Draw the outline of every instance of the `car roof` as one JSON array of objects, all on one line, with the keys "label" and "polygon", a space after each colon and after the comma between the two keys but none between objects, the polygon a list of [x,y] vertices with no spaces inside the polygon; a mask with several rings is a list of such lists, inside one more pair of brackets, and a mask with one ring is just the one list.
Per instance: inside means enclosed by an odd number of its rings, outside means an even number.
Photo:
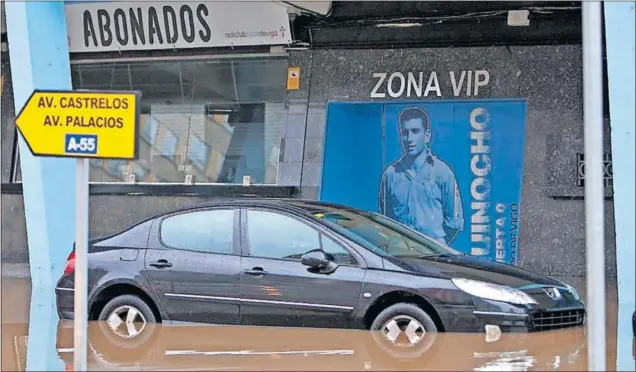
[{"label": "car roof", "polygon": [[159,218],[174,213],[187,212],[187,211],[207,208],[227,206],[244,207],[272,207],[278,209],[283,209],[294,210],[309,214],[313,214],[335,209],[341,210],[358,211],[358,209],[335,203],[326,202],[311,200],[284,198],[220,198],[209,201],[171,210],[157,215],[150,219]]}]

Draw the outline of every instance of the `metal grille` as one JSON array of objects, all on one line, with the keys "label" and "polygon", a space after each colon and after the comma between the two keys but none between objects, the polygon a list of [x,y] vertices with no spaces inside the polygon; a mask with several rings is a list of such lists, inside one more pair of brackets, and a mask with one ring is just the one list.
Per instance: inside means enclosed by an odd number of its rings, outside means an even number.
[{"label": "metal grille", "polygon": [[[604,154],[604,159],[603,163],[604,167],[603,171],[604,181],[604,187],[608,187],[612,186],[613,182],[613,177],[612,158],[611,154]],[[577,153],[577,186],[581,187],[585,187],[585,163],[584,154],[580,153]]]},{"label": "metal grille", "polygon": [[[551,308],[556,305],[555,301],[546,294],[542,289],[541,291],[528,291],[526,292],[534,298],[542,308]],[[559,290],[562,296],[565,303],[572,303],[576,301],[574,297],[571,292],[564,290]]]},{"label": "metal grille", "polygon": [[582,325],[584,321],[585,312],[581,309],[576,310],[557,311],[541,312],[534,313],[531,317],[533,328],[538,331],[566,328]]}]

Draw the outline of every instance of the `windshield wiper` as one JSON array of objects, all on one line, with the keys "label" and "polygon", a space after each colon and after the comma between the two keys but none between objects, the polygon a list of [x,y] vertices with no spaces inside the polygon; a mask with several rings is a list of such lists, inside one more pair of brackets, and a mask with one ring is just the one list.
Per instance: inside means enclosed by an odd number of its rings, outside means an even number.
[{"label": "windshield wiper", "polygon": [[429,258],[438,257],[450,256],[452,254],[424,254],[420,255],[414,254],[411,255],[407,254],[404,254],[400,255],[393,255],[394,257],[399,258],[421,259]]},{"label": "windshield wiper", "polygon": [[436,254],[429,254],[418,256],[418,258],[422,258],[441,257],[445,257],[462,256],[466,254],[462,253],[456,254],[452,253],[440,253]]}]

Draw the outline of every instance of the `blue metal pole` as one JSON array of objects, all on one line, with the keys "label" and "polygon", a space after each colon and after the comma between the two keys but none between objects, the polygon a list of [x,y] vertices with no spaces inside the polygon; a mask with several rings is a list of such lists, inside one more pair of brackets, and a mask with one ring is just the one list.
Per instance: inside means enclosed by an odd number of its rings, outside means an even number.
[{"label": "blue metal pole", "polygon": [[606,50],[607,58],[613,172],[614,208],[616,239],[616,247],[618,294],[617,367],[618,371],[635,371],[635,365],[631,351],[633,339],[631,321],[635,307],[636,279],[635,271],[636,249],[634,226],[636,217],[635,213],[636,176],[634,159],[636,158],[635,142],[636,120],[636,110],[634,104],[636,97],[636,2],[604,2]]},{"label": "blue metal pole", "polygon": [[[66,258],[72,248],[75,231],[75,163],[74,159],[39,158],[32,156],[23,138],[19,138],[19,150],[32,289],[29,330],[29,347],[27,351],[27,370],[65,370],[55,350],[57,318],[54,297],[54,289],[57,279],[61,276]],[[41,2],[37,1],[5,1],[6,22],[15,106],[15,111],[19,112],[34,89],[72,89],[64,4],[60,1]]]}]

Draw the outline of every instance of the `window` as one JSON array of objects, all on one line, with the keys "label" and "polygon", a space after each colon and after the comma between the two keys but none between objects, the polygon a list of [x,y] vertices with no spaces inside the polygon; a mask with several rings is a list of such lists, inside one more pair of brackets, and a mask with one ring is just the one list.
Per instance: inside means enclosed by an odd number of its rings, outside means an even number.
[{"label": "window", "polygon": [[[142,92],[140,126],[139,159],[116,165],[107,162],[91,164],[89,178],[91,182],[128,182],[130,174],[144,170],[143,179],[136,177],[139,182],[158,182],[185,183],[186,176],[192,176],[193,183],[242,183],[244,176],[249,175],[255,184],[276,184],[277,179],[279,146],[284,128],[284,100],[286,88],[287,60],[283,57],[194,60],[165,60],[79,64],[71,64],[71,74],[74,89],[124,90],[138,90]],[[16,174],[16,180],[21,181],[21,174]]]},{"label": "window", "polygon": [[461,253],[418,232],[379,214],[365,212],[331,208],[315,209],[313,213],[317,218],[321,218],[335,230],[368,249],[382,255],[397,257],[417,257],[431,255],[457,255]]},{"label": "window", "polygon": [[279,259],[285,259],[300,260],[301,256],[311,250],[322,248],[329,259],[339,264],[355,264],[355,260],[345,249],[329,238],[301,221],[277,213],[253,210],[248,210],[247,214],[248,228],[248,237],[252,256]]},{"label": "window", "polygon": [[233,240],[234,210],[208,210],[181,214],[169,217],[162,221],[160,231],[160,236],[163,244],[171,248],[197,251],[209,253],[233,254]]},{"label": "window", "polygon": [[356,265],[357,263],[354,257],[337,243],[328,237],[321,233],[322,248],[326,255],[329,260],[342,265]]},{"label": "window", "polygon": [[151,146],[155,144],[158,128],[158,122],[149,115],[141,115],[140,122],[143,123],[143,129],[141,134],[141,138],[148,142]]},{"label": "window", "polygon": [[208,145],[203,141],[195,135],[193,133],[191,140],[191,144],[188,148],[188,158],[192,164],[198,168],[199,170],[203,171],[207,168],[208,158],[210,154],[210,150]]},{"label": "window", "polygon": [[174,132],[166,128],[164,131],[162,143],[161,147],[159,150],[159,154],[171,160],[171,161],[175,161],[175,156],[177,151],[176,151],[179,140],[177,136]]}]

